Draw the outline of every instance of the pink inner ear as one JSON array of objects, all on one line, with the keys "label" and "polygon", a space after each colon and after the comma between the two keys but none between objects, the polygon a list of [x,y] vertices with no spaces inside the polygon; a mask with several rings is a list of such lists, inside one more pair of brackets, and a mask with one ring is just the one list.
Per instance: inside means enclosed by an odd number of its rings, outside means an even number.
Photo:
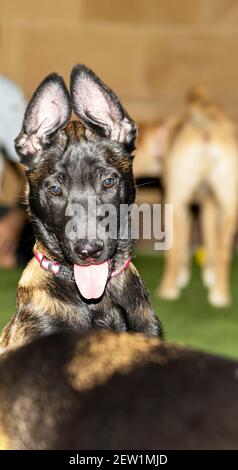
[{"label": "pink inner ear", "polygon": [[84,117],[91,116],[94,121],[109,129],[111,139],[117,139],[121,132],[121,114],[116,107],[110,97],[110,95],[105,95],[103,91],[100,89],[99,85],[89,78],[87,77],[78,79],[74,88],[78,114]]},{"label": "pink inner ear", "polygon": [[27,153],[33,153],[41,149],[39,138],[35,135],[33,134],[28,140],[27,138],[26,146],[25,148]]},{"label": "pink inner ear", "polygon": [[64,119],[64,113],[62,109],[64,104],[65,98],[64,94],[58,85],[59,84],[51,83],[47,89],[43,91],[42,96],[41,95],[33,108],[33,115],[32,119],[33,123],[33,131],[39,138],[52,132],[60,125],[60,121]]},{"label": "pink inner ear", "polygon": [[21,152],[25,155],[33,154],[34,153],[39,150],[40,150],[41,147],[39,142],[39,138],[34,134],[33,134],[29,137],[28,138],[27,134],[22,134],[20,138],[17,139],[17,145],[20,149],[21,147]]},{"label": "pink inner ear", "polygon": [[41,104],[38,112],[36,125],[36,134],[39,138],[43,136],[44,135],[46,135],[56,128],[57,128],[60,123],[60,110],[58,104],[52,100],[50,103],[46,98],[45,98]]},{"label": "pink inner ear", "polygon": [[47,135],[54,131],[60,124],[61,119],[60,116],[60,109],[57,103],[53,99],[52,95],[45,95],[38,104],[33,111],[35,119],[35,123],[34,128],[32,132],[26,139],[24,147],[24,153],[29,154],[36,152],[41,149],[41,141],[42,137]]},{"label": "pink inner ear", "polygon": [[77,75],[73,77],[71,83],[72,97],[77,115],[90,127],[94,124],[102,127],[106,136],[118,142],[127,143],[131,140],[132,133],[135,129],[134,123],[130,119],[126,112],[124,112],[116,95],[98,79],[86,71],[82,71]]},{"label": "pink inner ear", "polygon": [[113,120],[111,114],[110,104],[104,95],[104,93],[99,89],[98,85],[89,79],[79,79],[77,85],[78,93],[76,94],[77,104],[80,113],[86,116],[89,115],[93,117],[97,122],[104,124],[112,124]]},{"label": "pink inner ear", "polygon": [[25,116],[24,127],[25,132],[22,135],[17,143],[18,146],[21,147],[21,152],[26,155],[29,154],[33,154],[42,148],[43,138],[49,135],[61,127],[70,118],[70,106],[64,88],[62,88],[62,84],[57,81],[51,81],[39,88],[38,91],[30,104]]}]

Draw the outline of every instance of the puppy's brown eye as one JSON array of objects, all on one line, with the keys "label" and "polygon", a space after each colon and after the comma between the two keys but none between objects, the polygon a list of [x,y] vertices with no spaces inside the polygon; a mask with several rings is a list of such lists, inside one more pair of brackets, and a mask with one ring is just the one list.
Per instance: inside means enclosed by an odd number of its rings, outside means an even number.
[{"label": "puppy's brown eye", "polygon": [[108,178],[104,180],[103,183],[102,182],[104,188],[108,189],[110,188],[115,184],[116,180],[115,178]]},{"label": "puppy's brown eye", "polygon": [[49,189],[51,194],[55,196],[59,196],[62,195],[62,189],[58,186],[51,186]]}]

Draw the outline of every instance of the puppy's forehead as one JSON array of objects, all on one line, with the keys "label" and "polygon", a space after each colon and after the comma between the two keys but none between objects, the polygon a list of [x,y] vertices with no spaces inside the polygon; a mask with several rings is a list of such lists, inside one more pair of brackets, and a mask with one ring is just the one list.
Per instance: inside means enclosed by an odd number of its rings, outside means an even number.
[{"label": "puppy's forehead", "polygon": [[[99,156],[106,154],[106,149],[96,140],[94,135],[90,133],[90,139],[87,134],[87,130],[81,122],[77,121],[71,121],[64,129],[68,139],[65,153],[63,157],[62,163],[67,166],[68,172],[71,173],[77,169],[80,170],[83,165],[87,162],[88,170],[92,169],[92,164],[98,161]],[[104,151],[102,153],[102,147]]]},{"label": "puppy's forehead", "polygon": [[68,138],[65,156],[71,160],[75,159],[75,160],[79,161],[83,157],[89,158],[88,162],[90,165],[90,160],[95,159],[101,156],[105,157],[110,152],[108,146],[97,135],[92,132],[87,130],[81,122],[77,121],[71,121],[65,128],[65,132]]},{"label": "puppy's forehead", "polygon": [[68,138],[68,143],[80,142],[81,138],[85,136],[85,132],[86,130],[83,124],[79,121],[70,121],[66,127],[65,126],[65,131]]},{"label": "puppy's forehead", "polygon": [[67,149],[70,151],[65,153],[66,161],[71,162],[72,168],[80,163],[84,164],[83,160],[87,159],[88,169],[92,169],[91,165],[100,163],[106,165],[112,166],[121,171],[129,171],[132,163],[128,160],[128,156],[124,154],[120,144],[111,141],[110,143],[97,135],[90,132],[90,138],[87,134],[87,131],[83,124],[79,121],[71,121],[65,128],[65,132],[68,138]]}]

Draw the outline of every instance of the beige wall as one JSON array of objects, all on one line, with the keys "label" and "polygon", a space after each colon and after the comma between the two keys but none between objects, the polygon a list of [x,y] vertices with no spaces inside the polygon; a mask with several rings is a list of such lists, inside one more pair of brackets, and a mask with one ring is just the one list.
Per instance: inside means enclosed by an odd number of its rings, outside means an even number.
[{"label": "beige wall", "polygon": [[51,71],[58,71],[68,78],[72,64],[79,62],[84,62],[95,70],[124,100],[131,114],[138,120],[176,111],[181,107],[182,98],[188,87],[198,82],[207,85],[215,97],[222,103],[238,118],[238,0],[40,0],[0,0],[0,71],[19,83],[29,96],[42,78]]}]

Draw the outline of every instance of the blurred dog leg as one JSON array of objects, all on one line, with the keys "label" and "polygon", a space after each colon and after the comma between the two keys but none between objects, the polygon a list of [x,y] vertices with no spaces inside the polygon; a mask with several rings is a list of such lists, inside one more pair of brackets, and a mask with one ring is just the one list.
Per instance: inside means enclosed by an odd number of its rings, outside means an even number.
[{"label": "blurred dog leg", "polygon": [[173,300],[177,299],[179,297],[181,288],[185,287],[185,286],[189,280],[190,275],[189,270],[189,263],[188,248],[187,244],[189,232],[189,217],[188,208],[185,204],[177,205],[173,204],[174,206],[173,226],[174,236],[174,240],[172,248],[167,253],[165,257],[165,269],[162,282],[157,292],[158,296],[162,298]]},{"label": "blurred dog leg", "polygon": [[215,283],[209,294],[209,300],[213,305],[223,307],[229,305],[231,301],[229,286],[230,268],[233,250],[233,244],[236,228],[237,220],[238,198],[238,169],[237,148],[236,143],[230,142],[229,146],[227,145],[224,155],[224,163],[220,159],[220,166],[217,162],[217,170],[213,179],[212,177],[210,182],[218,202],[219,214],[219,221],[218,242],[216,258],[216,270]]},{"label": "blurred dog leg", "polygon": [[218,245],[218,217],[217,202],[212,194],[208,193],[204,198],[202,202],[201,213],[201,218],[202,232],[205,249],[205,262],[202,271],[202,277],[204,285],[209,289],[213,287],[215,283],[215,267]]},{"label": "blurred dog leg", "polygon": [[180,289],[185,288],[188,284],[190,280],[191,274],[191,255],[190,242],[191,234],[192,220],[192,216],[190,212],[187,207],[186,214],[186,222],[184,226],[180,236],[181,256],[180,263],[177,280],[177,284]]},{"label": "blurred dog leg", "polygon": [[175,202],[175,198],[168,197],[168,201],[173,204],[173,229],[174,239],[172,248],[166,253],[165,260],[165,269],[163,279],[160,287],[157,292],[160,297],[172,300],[178,298],[181,289],[185,287],[189,281],[190,277],[190,248],[189,244],[191,229],[191,217],[188,204],[185,200]]}]

